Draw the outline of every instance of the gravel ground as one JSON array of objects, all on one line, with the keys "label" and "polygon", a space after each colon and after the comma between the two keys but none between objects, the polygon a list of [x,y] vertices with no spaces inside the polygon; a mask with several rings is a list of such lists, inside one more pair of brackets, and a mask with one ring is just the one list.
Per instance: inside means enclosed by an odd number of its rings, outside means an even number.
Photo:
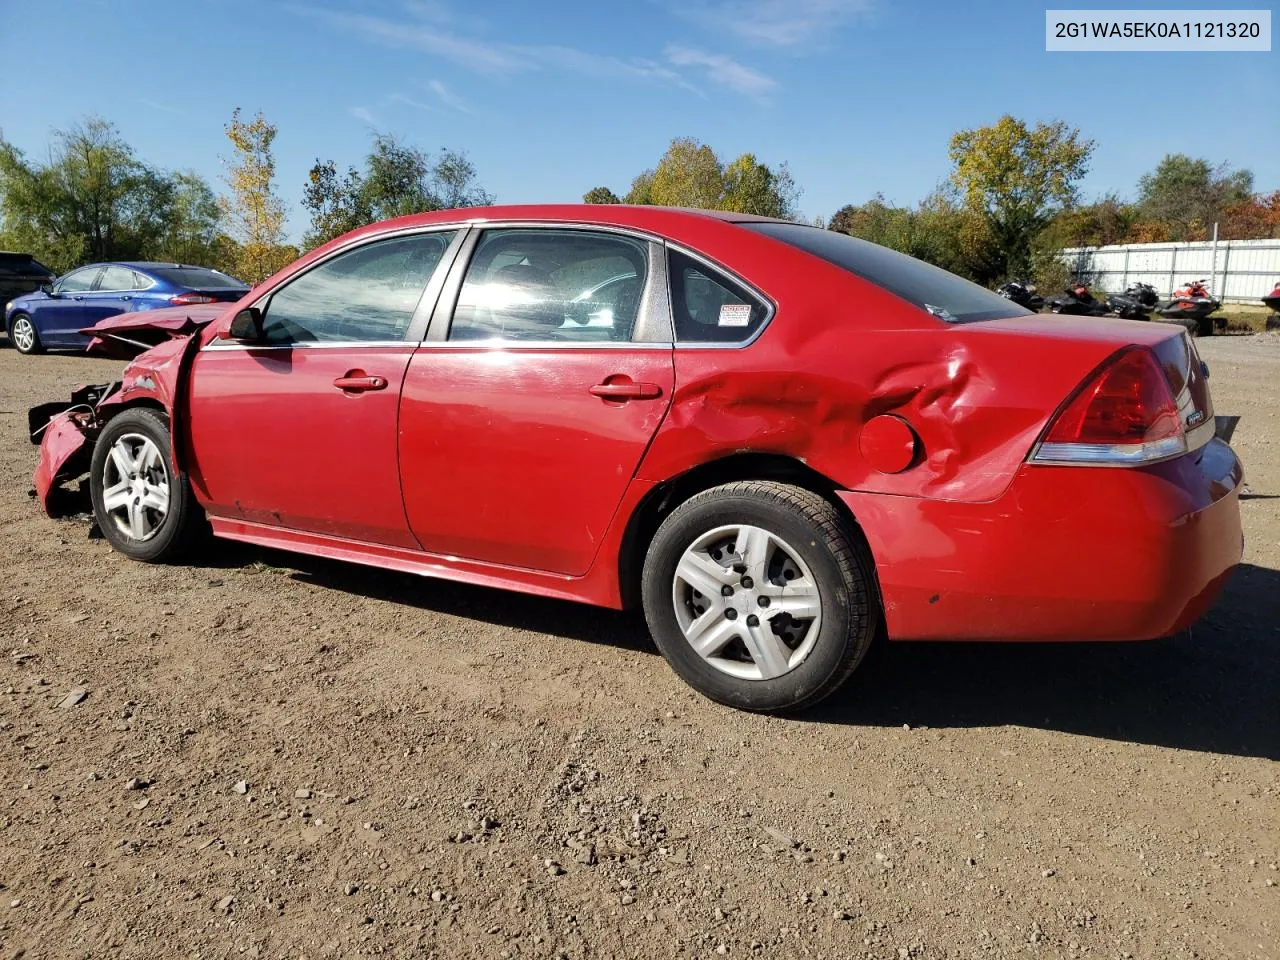
[{"label": "gravel ground", "polygon": [[1235,439],[1247,468],[1247,557],[1217,608],[1188,636],[1139,645],[889,645],[876,650],[841,695],[799,720],[740,715],[698,698],[671,674],[632,616],[221,544],[194,566],[154,567],[125,561],[91,536],[88,519],[46,520],[27,495],[37,452],[24,439],[26,407],[63,396],[74,383],[114,379],[121,364],[70,356],[24,357],[0,348],[0,556],[7,585],[0,602],[0,955],[7,957],[793,957],[944,958],[1000,957],[1277,958],[1280,948],[1280,338],[1262,335],[1202,341],[1218,412],[1244,415]]}]

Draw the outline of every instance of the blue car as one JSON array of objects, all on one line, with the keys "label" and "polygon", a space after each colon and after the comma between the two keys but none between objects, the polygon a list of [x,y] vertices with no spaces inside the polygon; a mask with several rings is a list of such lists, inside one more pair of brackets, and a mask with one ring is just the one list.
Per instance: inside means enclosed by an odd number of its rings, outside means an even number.
[{"label": "blue car", "polygon": [[12,299],[5,307],[4,322],[11,343],[22,354],[33,354],[45,349],[84,349],[90,338],[78,332],[110,316],[126,312],[205,303],[237,301],[250,290],[246,283],[213,269],[180,264],[151,262],[117,262],[95,264],[72,270],[41,290]]}]

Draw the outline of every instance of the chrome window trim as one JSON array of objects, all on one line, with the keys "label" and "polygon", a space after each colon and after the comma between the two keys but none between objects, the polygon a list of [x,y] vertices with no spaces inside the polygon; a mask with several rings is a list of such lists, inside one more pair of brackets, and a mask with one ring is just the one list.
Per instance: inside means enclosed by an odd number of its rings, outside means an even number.
[{"label": "chrome window trim", "polygon": [[[499,349],[671,349],[673,330],[670,306],[666,255],[662,238],[643,230],[573,221],[494,220],[490,221],[471,221],[472,229],[466,248],[457,256],[422,347],[428,348],[450,347],[454,349],[492,352]],[[448,339],[458,298],[476,248],[487,230],[529,229],[612,234],[624,237],[644,245],[647,261],[647,274],[630,339],[624,341],[532,340],[507,340],[499,338],[453,341]]]},{"label": "chrome window trim", "polygon": [[92,289],[97,283],[104,266],[100,264],[80,268],[70,271],[56,282],[53,287],[53,292],[59,294],[63,292],[62,282],[80,272],[87,272],[93,270],[97,270],[88,289],[70,291],[71,295],[78,294],[85,294],[97,291]]},{"label": "chrome window trim", "polygon": [[[135,278],[135,283],[137,278],[137,271],[132,268],[112,263],[114,264],[107,264],[102,267],[103,274],[95,281],[99,283],[105,278],[105,274],[107,270],[114,269],[121,270],[128,273]],[[95,293],[112,294],[119,294],[137,292],[138,287],[130,287],[126,289],[117,288],[105,290],[99,289],[95,289],[91,292]]]},{"label": "chrome window trim", "polygon": [[[232,346],[255,349],[287,349],[318,346],[343,347],[393,344],[415,344],[429,324],[430,317],[445,281],[444,277],[452,268],[458,252],[470,231],[466,224],[450,223],[408,227],[357,239],[336,248],[304,269],[264,292],[248,306],[260,309],[265,319],[269,302],[272,296],[315,269],[343,255],[373,244],[416,235],[455,231],[455,235],[446,249],[421,294],[402,339],[388,341],[344,340],[274,344],[236,344]],[[222,346],[214,347],[212,341],[202,349],[227,349]]]},{"label": "chrome window trim", "polygon": [[666,247],[701,263],[713,271],[724,275],[741,286],[765,305],[766,313],[756,330],[746,340],[710,342],[679,340],[675,333],[674,307],[668,284],[668,313],[671,319],[673,343],[676,350],[690,349],[701,350],[711,349],[724,350],[737,350],[747,348],[756,341],[770,324],[777,312],[776,303],[757,285],[745,279],[738,273],[707,256],[676,242],[666,241]]},{"label": "chrome window trim", "polygon": [[201,351],[225,351],[229,350],[248,351],[276,351],[302,349],[322,349],[383,348],[402,347],[411,350],[417,345],[407,340],[303,342],[284,344],[261,344],[226,341],[215,339],[204,346]]},{"label": "chrome window trim", "polygon": [[426,341],[420,345],[420,349],[433,351],[448,350],[478,352],[510,352],[528,349],[545,350],[549,349],[562,350],[566,349],[645,350],[672,350],[672,343],[644,341],[573,341],[505,340],[493,338],[484,340]]}]

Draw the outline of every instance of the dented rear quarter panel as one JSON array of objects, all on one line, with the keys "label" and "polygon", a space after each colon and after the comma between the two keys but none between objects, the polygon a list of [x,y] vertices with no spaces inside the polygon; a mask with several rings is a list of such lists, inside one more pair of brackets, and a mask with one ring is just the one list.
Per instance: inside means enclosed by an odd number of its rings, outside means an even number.
[{"label": "dented rear quarter panel", "polygon": [[[1052,414],[1095,368],[1127,342],[1154,344],[1182,334],[1181,328],[1158,324],[1035,315],[950,325],[849,273],[766,238],[739,230],[756,250],[700,248],[714,258],[717,253],[740,274],[771,294],[777,313],[754,342],[738,347],[681,345],[675,350],[676,390],[672,407],[637,475],[643,480],[661,482],[706,462],[746,451],[795,457],[842,488],[887,495],[976,502],[996,499],[1007,489]],[[916,461],[902,472],[889,474],[873,469],[858,448],[863,425],[884,413],[906,419],[918,437]]]}]

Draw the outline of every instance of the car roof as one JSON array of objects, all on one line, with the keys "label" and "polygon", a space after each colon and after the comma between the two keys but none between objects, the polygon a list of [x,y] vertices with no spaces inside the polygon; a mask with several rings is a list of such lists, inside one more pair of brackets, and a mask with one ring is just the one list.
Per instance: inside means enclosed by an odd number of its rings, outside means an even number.
[{"label": "car roof", "polygon": [[205,270],[217,273],[222,273],[214,268],[193,264],[156,261],[103,261],[86,264],[78,267],[71,268],[67,273],[85,269],[99,268],[107,266],[117,266],[146,272],[161,269],[173,269],[177,268]]},{"label": "car roof", "polygon": [[423,225],[501,220],[561,221],[576,223],[592,223],[635,226],[640,228],[659,229],[665,224],[675,226],[710,220],[729,223],[766,222],[788,222],[777,219],[736,212],[660,206],[616,204],[510,204],[459,208],[409,215],[371,225],[379,230],[394,229]]}]

